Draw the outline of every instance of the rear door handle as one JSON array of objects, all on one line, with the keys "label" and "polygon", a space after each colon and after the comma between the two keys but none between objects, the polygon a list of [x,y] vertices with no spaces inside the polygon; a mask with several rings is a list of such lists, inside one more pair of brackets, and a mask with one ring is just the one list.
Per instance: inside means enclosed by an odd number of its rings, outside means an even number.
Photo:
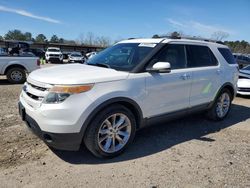
[{"label": "rear door handle", "polygon": [[219,76],[222,72],[222,71],[218,69],[216,72]]},{"label": "rear door handle", "polygon": [[192,77],[188,74],[186,73],[182,75],[181,74],[181,79],[186,80],[191,78]]}]

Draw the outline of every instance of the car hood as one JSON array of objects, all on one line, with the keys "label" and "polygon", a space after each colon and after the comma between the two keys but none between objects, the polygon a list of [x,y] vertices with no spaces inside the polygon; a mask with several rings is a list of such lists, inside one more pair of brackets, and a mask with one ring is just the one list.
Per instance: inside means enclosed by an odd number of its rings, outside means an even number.
[{"label": "car hood", "polygon": [[47,51],[46,54],[54,54],[61,55],[63,53],[61,52],[51,52]]},{"label": "car hood", "polygon": [[43,68],[32,72],[29,76],[28,80],[30,79],[39,82],[49,84],[58,84],[62,85],[73,84],[84,84],[93,83],[104,82],[120,80],[125,79],[127,78],[129,73],[101,67],[87,65],[79,64],[71,64],[69,65],[60,65],[47,68]]},{"label": "car hood", "polygon": [[79,57],[69,56],[70,59],[83,59],[83,57]]},{"label": "car hood", "polygon": [[250,75],[250,71],[248,70],[240,70],[239,72],[243,74],[245,74]]}]

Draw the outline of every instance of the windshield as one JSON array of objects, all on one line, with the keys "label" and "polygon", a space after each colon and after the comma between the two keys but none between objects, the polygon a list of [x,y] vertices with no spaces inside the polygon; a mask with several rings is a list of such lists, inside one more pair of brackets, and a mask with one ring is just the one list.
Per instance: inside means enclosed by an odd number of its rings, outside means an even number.
[{"label": "windshield", "polygon": [[250,72],[250,65],[247,66],[242,69],[243,70],[249,70]]},{"label": "windshield", "polygon": [[71,54],[71,56],[76,57],[81,57],[81,55],[79,54]]},{"label": "windshield", "polygon": [[49,49],[46,51],[53,52],[59,52],[61,50],[57,49]]},{"label": "windshield", "polygon": [[92,65],[105,65],[110,68],[121,71],[127,71],[129,72],[141,62],[152,50],[156,45],[157,44],[152,44],[132,43],[122,43],[115,45],[99,53],[92,58],[87,61],[87,64]]}]

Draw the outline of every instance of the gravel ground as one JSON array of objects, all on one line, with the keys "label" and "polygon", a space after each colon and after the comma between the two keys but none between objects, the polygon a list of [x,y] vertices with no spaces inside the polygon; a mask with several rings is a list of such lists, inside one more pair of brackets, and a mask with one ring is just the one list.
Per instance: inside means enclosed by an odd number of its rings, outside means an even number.
[{"label": "gravel ground", "polygon": [[195,115],[159,125],[149,127],[138,132],[135,140],[132,146],[128,148],[124,154],[116,158],[108,160],[101,160],[94,157],[84,148],[78,152],[55,151],[50,149],[27,129],[25,125],[19,118],[17,107],[18,98],[22,85],[9,85],[4,77],[0,77],[0,187],[119,187],[250,187],[250,98],[237,97],[233,103],[231,112],[226,120],[217,123],[206,120],[202,115]]}]

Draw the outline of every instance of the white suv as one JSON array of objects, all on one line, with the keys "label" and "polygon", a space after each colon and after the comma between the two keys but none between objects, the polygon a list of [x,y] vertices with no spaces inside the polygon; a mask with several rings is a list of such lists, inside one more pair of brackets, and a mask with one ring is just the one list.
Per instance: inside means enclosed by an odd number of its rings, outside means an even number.
[{"label": "white suv", "polygon": [[63,61],[63,55],[60,49],[60,48],[53,47],[49,47],[49,49],[48,47],[45,54],[45,58],[47,62],[58,62],[62,63]]},{"label": "white suv", "polygon": [[215,120],[221,120],[225,118],[230,110],[231,102],[235,95],[238,76],[238,67],[228,47],[218,43],[181,39],[133,39],[120,42],[113,46],[101,52],[89,60],[86,65],[78,64],[65,65],[41,69],[33,72],[29,76],[20,96],[19,109],[21,117],[34,132],[51,147],[66,150],[78,150],[83,142],[96,157],[112,157],[121,153],[134,139],[136,131],[146,125],[155,123],[179,115],[185,115],[194,112],[206,111],[209,118]]}]

